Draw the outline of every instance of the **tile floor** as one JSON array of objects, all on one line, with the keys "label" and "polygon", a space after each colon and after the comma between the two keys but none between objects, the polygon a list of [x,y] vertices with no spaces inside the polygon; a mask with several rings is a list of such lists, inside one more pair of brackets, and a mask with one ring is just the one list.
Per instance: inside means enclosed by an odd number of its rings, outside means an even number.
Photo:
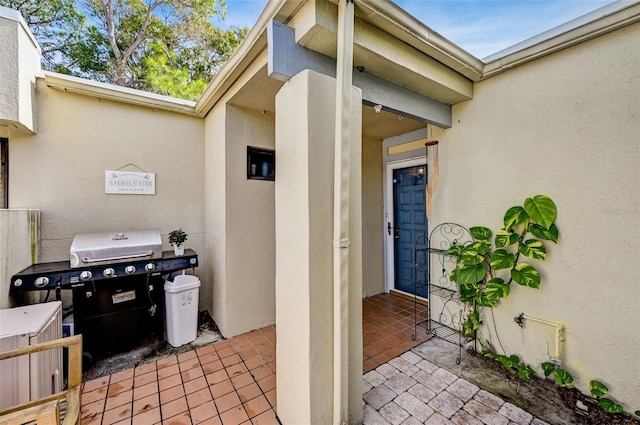
[{"label": "tile floor", "polygon": [[[82,425],[221,425],[261,425],[278,424],[276,417],[276,361],[275,356],[276,330],[273,325],[249,333],[201,347],[191,351],[143,364],[136,367],[86,382],[83,387],[81,417]],[[393,295],[381,294],[363,300],[364,372],[371,371],[428,339],[423,327],[419,330],[416,340],[412,342],[414,305],[411,301]]]},{"label": "tile floor", "polygon": [[278,424],[275,413],[276,400],[275,381],[275,350],[276,334],[274,325],[262,329],[155,361],[84,383],[82,396],[81,425],[190,425],[194,424],[213,425],[230,424],[265,425]]},{"label": "tile floor", "polygon": [[[417,338],[413,342],[411,338],[414,333],[414,302],[398,296],[389,294],[381,294],[363,299],[363,368],[365,373],[372,370],[427,340],[431,337],[423,326],[418,326],[415,333]],[[418,313],[426,308],[425,306],[417,305]]]}]

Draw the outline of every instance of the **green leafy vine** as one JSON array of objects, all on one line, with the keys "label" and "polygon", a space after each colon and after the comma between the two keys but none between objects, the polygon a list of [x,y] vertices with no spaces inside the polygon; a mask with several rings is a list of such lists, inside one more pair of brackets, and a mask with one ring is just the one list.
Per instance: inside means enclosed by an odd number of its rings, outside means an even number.
[{"label": "green leafy vine", "polygon": [[482,322],[478,308],[483,307],[496,307],[500,299],[507,297],[510,293],[510,286],[512,282],[532,288],[539,288],[541,281],[540,274],[534,266],[526,262],[521,262],[521,256],[534,260],[546,260],[547,252],[543,241],[558,242],[558,229],[555,224],[557,209],[555,203],[546,195],[537,195],[525,200],[522,206],[515,206],[508,209],[503,219],[504,227],[497,232],[492,245],[491,239],[493,235],[492,231],[485,227],[473,227],[469,229],[476,242],[465,246],[458,245],[450,248],[449,253],[456,257],[456,266],[451,273],[451,280],[458,285],[462,302],[466,303],[469,311],[462,325],[462,333],[468,337],[475,336]]}]

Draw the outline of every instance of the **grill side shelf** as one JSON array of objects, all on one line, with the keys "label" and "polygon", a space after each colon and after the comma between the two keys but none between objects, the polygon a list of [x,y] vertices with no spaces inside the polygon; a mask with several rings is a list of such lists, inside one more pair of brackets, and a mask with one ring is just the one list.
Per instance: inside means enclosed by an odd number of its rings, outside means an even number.
[{"label": "grill side shelf", "polygon": [[[11,277],[10,293],[23,292],[40,290],[69,289],[83,287],[91,282],[107,280],[122,277],[151,274],[156,276],[167,274],[181,270],[198,267],[198,255],[193,249],[186,249],[183,256],[176,256],[173,251],[163,251],[162,258],[154,259],[148,259],[74,268],[70,268],[69,261],[63,261],[47,263],[35,263]],[[90,272],[90,278],[82,278],[81,274]],[[103,271],[108,268],[113,269],[112,273],[107,274]],[[145,267],[150,264],[154,265],[151,271]],[[132,266],[136,270],[132,272],[126,268]]]}]

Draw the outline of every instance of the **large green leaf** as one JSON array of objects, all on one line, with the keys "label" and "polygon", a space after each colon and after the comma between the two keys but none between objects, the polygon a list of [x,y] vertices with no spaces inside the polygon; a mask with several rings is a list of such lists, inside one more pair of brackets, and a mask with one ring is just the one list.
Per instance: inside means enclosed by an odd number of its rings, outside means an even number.
[{"label": "large green leaf", "polygon": [[488,228],[484,227],[471,227],[469,230],[473,237],[477,240],[488,240],[490,239],[492,235],[492,231]]},{"label": "large green leaf", "polygon": [[491,308],[496,307],[497,307],[498,300],[488,298],[485,292],[483,292],[479,294],[480,295],[476,298],[476,302],[478,306],[483,306]]},{"label": "large green leaf", "polygon": [[459,286],[460,300],[463,302],[469,303],[473,302],[473,300],[477,298],[479,294],[479,285],[476,283],[466,283]]},{"label": "large green leaf", "polygon": [[534,223],[529,226],[529,231],[535,236],[540,239],[547,240],[557,243],[558,239],[558,230],[555,224],[552,224],[548,230],[539,225]]},{"label": "large green leaf", "polygon": [[602,383],[598,381],[594,380],[593,380],[589,382],[589,387],[591,394],[595,397],[601,397],[608,393],[608,388]]},{"label": "large green leaf", "polygon": [[483,264],[476,264],[474,265],[466,265],[463,267],[458,269],[456,276],[459,284],[476,283],[481,281],[485,276],[486,270]]},{"label": "large green leaf", "polygon": [[496,277],[488,281],[485,288],[484,293],[485,297],[490,300],[496,302],[500,299],[508,296],[510,292],[510,286],[504,282],[504,280]]},{"label": "large green leaf", "polygon": [[519,237],[519,235],[511,230],[501,229],[496,233],[495,242],[496,247],[499,248],[509,246],[517,242]]},{"label": "large green leaf", "polygon": [[637,410],[633,413],[637,416],[640,417],[640,410]]},{"label": "large green leaf", "polygon": [[565,370],[560,368],[556,368],[554,372],[554,377],[557,383],[562,387],[570,387],[574,385],[574,380],[571,374]]},{"label": "large green leaf", "polygon": [[455,267],[450,273],[449,277],[452,282],[460,283],[460,279],[458,275],[460,270],[459,267]]},{"label": "large green leaf", "polygon": [[479,253],[483,255],[488,254],[491,250],[492,248],[490,240],[482,240],[472,244],[473,249],[475,250]]},{"label": "large green leaf", "polygon": [[509,209],[505,214],[503,221],[504,221],[505,229],[508,231],[513,227],[518,225],[524,222],[529,217],[525,209],[519,206],[514,206]]},{"label": "large green leaf", "polygon": [[473,265],[480,264],[484,260],[484,256],[474,249],[470,248],[464,250],[461,254],[460,258],[460,262],[465,265]]},{"label": "large green leaf", "polygon": [[488,307],[494,307],[498,304],[498,300],[502,298],[506,298],[511,291],[511,287],[498,277],[493,277],[487,284],[482,295],[482,305],[486,305]]},{"label": "large green leaf", "polygon": [[490,257],[490,264],[493,269],[496,270],[511,268],[515,263],[515,255],[503,249],[498,249],[492,253]]},{"label": "large green leaf", "polygon": [[623,408],[622,406],[607,398],[603,398],[599,400],[599,404],[606,412],[613,413],[622,413],[624,409]]},{"label": "large green leaf", "polygon": [[462,245],[453,245],[447,249],[447,254],[457,257],[459,257],[464,248]]},{"label": "large green leaf", "polygon": [[519,357],[515,355],[508,356],[497,354],[494,356],[495,360],[502,364],[502,366],[506,369],[511,373],[513,373],[512,367],[513,368],[517,367],[518,364],[519,366],[520,361]]},{"label": "large green leaf", "polygon": [[468,337],[474,337],[476,332],[478,328],[475,325],[471,320],[467,320],[462,323],[462,332],[463,336]]},{"label": "large green leaf", "polygon": [[521,285],[526,286],[533,288],[539,288],[540,284],[540,276],[538,271],[532,266],[525,263],[521,263],[516,265],[511,271],[511,276],[517,283]]},{"label": "large green leaf", "polygon": [[468,315],[466,320],[462,323],[463,333],[464,337],[473,337],[478,329],[480,324],[482,323],[481,321],[479,312],[477,310],[472,312]]},{"label": "large green leaf", "polygon": [[534,259],[539,259],[544,261],[546,258],[546,249],[543,243],[536,239],[529,239],[523,243],[519,244],[518,248],[519,252],[528,257]]},{"label": "large green leaf", "polygon": [[532,376],[536,376],[536,373],[530,366],[522,364],[520,364],[516,366],[518,378],[519,376],[521,379],[530,380]]},{"label": "large green leaf", "polygon": [[548,197],[544,195],[537,195],[532,198],[527,198],[524,202],[524,209],[530,218],[536,223],[548,230],[556,219],[557,211],[555,203]]},{"label": "large green leaf", "polygon": [[552,374],[555,370],[556,368],[555,364],[554,364],[550,362],[545,362],[541,364],[541,366],[544,372],[545,376],[546,377],[547,377]]}]

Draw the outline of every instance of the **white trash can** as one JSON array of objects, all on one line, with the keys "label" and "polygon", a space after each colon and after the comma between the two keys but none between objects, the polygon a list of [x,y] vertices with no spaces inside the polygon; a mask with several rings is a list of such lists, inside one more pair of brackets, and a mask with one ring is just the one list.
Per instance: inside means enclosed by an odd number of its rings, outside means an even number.
[{"label": "white trash can", "polygon": [[164,285],[165,295],[166,327],[166,338],[168,343],[174,347],[178,347],[191,342],[195,340],[197,336],[198,316],[198,305],[200,281],[196,276],[190,275],[182,274],[174,277],[172,281],[166,280]]}]

